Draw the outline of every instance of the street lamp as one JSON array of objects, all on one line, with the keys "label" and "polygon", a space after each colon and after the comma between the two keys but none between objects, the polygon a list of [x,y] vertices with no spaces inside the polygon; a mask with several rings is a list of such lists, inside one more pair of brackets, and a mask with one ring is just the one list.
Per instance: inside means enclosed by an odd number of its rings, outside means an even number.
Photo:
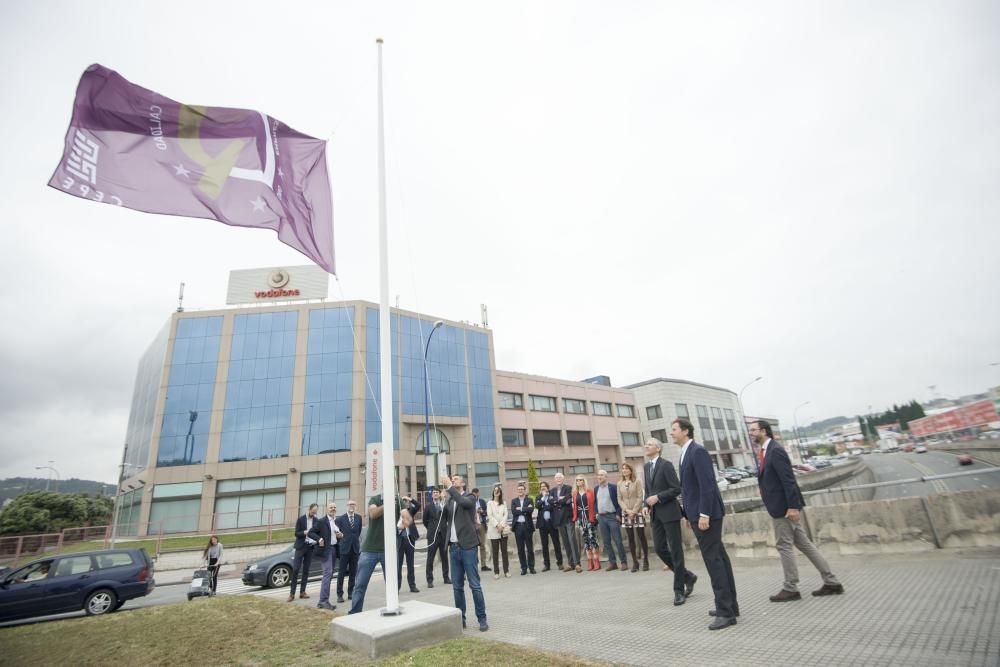
[{"label": "street lamp", "polygon": [[428,489],[437,485],[438,479],[437,480],[436,454],[432,460],[429,433],[429,393],[428,360],[429,345],[436,330],[445,323],[441,320],[435,321],[426,341],[423,359],[423,366],[425,402],[425,426],[424,437],[425,471]]},{"label": "street lamp", "polygon": [[759,461],[753,446],[753,441],[750,437],[746,427],[746,417],[742,401],[743,392],[751,385],[763,379],[761,375],[746,384],[740,391],[738,395],[738,402],[742,420],[743,422],[743,429],[747,436],[752,457],[754,460],[754,465],[759,474]]},{"label": "street lamp", "polygon": [[800,460],[803,459],[803,448],[801,434],[798,426],[797,417],[797,410],[811,403],[811,401],[805,401],[796,407],[793,412],[793,419],[800,455]]},{"label": "street lamp", "polygon": [[[190,464],[193,457],[194,449],[194,442],[193,427],[198,417],[198,411],[189,411],[189,419],[190,423],[188,432],[185,438],[185,449],[184,454],[186,463]],[[190,440],[190,454],[188,454],[188,443]]]},{"label": "street lamp", "polygon": [[51,473],[55,473],[57,478],[57,482],[56,489],[58,492],[59,482],[61,481],[61,477],[56,469],[51,465],[55,461],[49,461],[49,466],[35,466],[35,470],[40,470],[45,469],[50,471],[46,482],[46,486],[45,490],[49,492],[49,488],[51,479]]}]

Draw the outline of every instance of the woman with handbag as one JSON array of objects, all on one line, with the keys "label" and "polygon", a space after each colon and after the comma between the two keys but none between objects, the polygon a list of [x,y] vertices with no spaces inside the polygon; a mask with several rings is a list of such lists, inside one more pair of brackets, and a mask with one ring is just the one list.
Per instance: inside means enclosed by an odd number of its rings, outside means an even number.
[{"label": "woman with handbag", "polygon": [[643,513],[645,492],[642,482],[635,477],[634,470],[630,464],[624,462],[621,466],[621,478],[618,484],[618,493],[619,503],[622,510],[622,525],[627,534],[633,564],[631,572],[636,572],[639,568],[639,559],[636,553],[641,553],[644,572],[648,569],[648,544],[645,533],[645,519]]},{"label": "woman with handbag", "polygon": [[[573,521],[579,526],[583,550],[587,553],[588,571],[601,571],[600,560],[595,528],[597,524],[596,503],[593,490],[587,487],[586,479],[582,476],[578,476],[575,481],[576,485],[574,492],[573,513]],[[578,564],[575,570],[581,573],[582,569]]]},{"label": "woman with handbag", "polygon": [[508,522],[508,510],[503,497],[502,486],[498,484],[493,487],[492,498],[487,504],[487,535],[491,543],[494,578],[500,579],[500,570],[498,560],[498,550],[502,555],[503,572],[505,577],[510,578],[509,567],[509,558],[507,548],[510,529]]}]

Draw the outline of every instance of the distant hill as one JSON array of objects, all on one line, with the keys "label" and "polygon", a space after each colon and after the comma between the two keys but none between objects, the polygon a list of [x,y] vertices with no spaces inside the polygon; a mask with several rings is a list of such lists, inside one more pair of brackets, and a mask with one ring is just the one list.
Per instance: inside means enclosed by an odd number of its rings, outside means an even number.
[{"label": "distant hill", "polygon": [[[70,493],[83,493],[93,495],[114,495],[114,485],[91,480],[84,480],[73,478],[57,482],[54,478],[49,483],[49,490]],[[17,477],[0,480],[0,506],[9,498],[14,498],[25,492],[45,490],[47,481],[45,478],[30,478]]]},{"label": "distant hill", "polygon": [[803,437],[811,437],[821,435],[830,429],[852,421],[857,421],[853,417],[838,416],[814,422],[808,425],[800,426]]}]

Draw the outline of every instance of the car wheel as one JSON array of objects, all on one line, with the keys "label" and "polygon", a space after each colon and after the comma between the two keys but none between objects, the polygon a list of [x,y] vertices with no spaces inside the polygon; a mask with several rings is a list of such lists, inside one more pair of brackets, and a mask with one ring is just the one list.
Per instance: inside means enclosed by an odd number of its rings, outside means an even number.
[{"label": "car wheel", "polygon": [[278,565],[270,570],[267,579],[267,583],[269,587],[277,588],[281,588],[289,585],[291,578],[291,569],[286,565]]},{"label": "car wheel", "polygon": [[98,589],[87,596],[84,606],[85,613],[91,616],[102,615],[116,610],[117,598],[114,592],[108,589]]}]

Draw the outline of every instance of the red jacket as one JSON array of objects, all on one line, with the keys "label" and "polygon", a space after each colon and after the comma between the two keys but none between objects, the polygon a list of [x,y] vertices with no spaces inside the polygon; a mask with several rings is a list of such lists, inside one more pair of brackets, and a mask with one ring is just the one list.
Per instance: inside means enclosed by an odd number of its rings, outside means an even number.
[{"label": "red jacket", "polygon": [[[586,492],[587,513],[590,523],[596,523],[596,503],[593,490],[587,487]],[[573,494],[572,510],[573,509],[572,517],[574,524],[578,521],[577,498],[578,492],[574,489]]]}]

